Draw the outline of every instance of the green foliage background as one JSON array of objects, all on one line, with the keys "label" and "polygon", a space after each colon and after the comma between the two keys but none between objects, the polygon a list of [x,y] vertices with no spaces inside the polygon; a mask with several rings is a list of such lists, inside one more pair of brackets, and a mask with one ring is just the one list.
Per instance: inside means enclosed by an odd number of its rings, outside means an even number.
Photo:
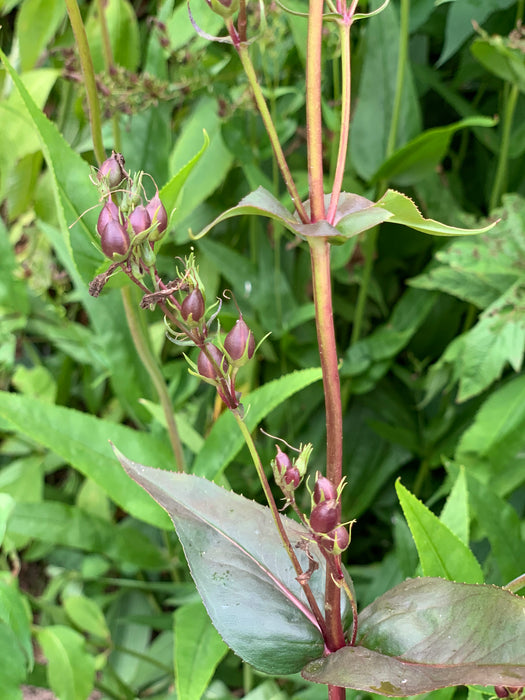
[{"label": "green foliage background", "polygon": [[[457,226],[481,225],[488,216],[502,218],[491,232],[467,239],[436,239],[386,223],[381,226],[370,282],[363,268],[364,238],[333,248],[334,298],[345,414],[345,514],[357,519],[346,563],[354,579],[360,608],[415,573],[504,585],[525,571],[525,379],[522,372],[525,332],[525,40],[519,22],[525,13],[522,0],[412,0],[410,10],[410,60],[405,69],[402,107],[394,155],[385,159],[394,95],[399,39],[399,2],[393,0],[382,14],[352,29],[353,112],[348,166],[343,190],[372,198],[384,182],[411,195],[426,216]],[[176,537],[164,512],[124,474],[111,452],[110,439],[133,460],[171,470],[173,459],[156,393],[130,339],[118,276],[98,300],[88,296],[87,285],[104,264],[96,239],[97,193],[89,181],[89,165],[94,163],[84,92],[65,6],[61,0],[0,0],[0,44],[15,74],[0,70],[0,340],[0,543],[0,683],[5,700],[21,698],[20,682],[49,687],[63,700],[85,700],[95,685],[105,698],[234,698],[242,691],[251,700],[325,698],[326,689],[296,677],[270,678],[254,672],[228,651],[203,612]],[[202,150],[204,128],[210,141],[179,193],[169,232],[159,254],[159,267],[166,280],[175,276],[175,259],[194,247],[209,300],[231,288],[256,338],[272,333],[242,377],[243,391],[253,397],[250,419],[292,443],[314,443],[313,467],[324,465],[324,416],[307,251],[277,226],[253,217],[227,220],[195,244],[189,237],[260,184],[288,203],[237,57],[229,47],[197,37],[184,3],[108,0],[107,17],[116,70],[105,74],[96,2],[81,4],[98,78],[107,152],[115,146],[112,119],[118,120],[127,169],[148,171],[161,188]],[[169,389],[189,469],[260,501],[262,494],[233,421],[214,412],[213,391],[190,375],[180,349],[166,340],[160,313],[143,314],[142,322]],[[307,197],[304,120],[306,20],[271,6],[262,24],[254,7],[251,19],[252,55],[301,195]],[[335,34],[327,34],[323,62],[326,171],[335,168],[338,115],[338,48]],[[195,0],[191,8],[197,24],[212,35],[222,32],[220,19]],[[363,283],[368,289],[361,338],[351,338],[358,294]],[[452,688],[432,693],[436,700],[482,696],[480,688]],[[256,443],[268,466],[273,455],[273,442],[259,435]],[[236,309],[226,303],[220,320],[226,329],[234,323]],[[445,569],[433,549],[451,556]],[[290,0],[291,9],[306,10],[306,2]],[[47,659],[32,651],[33,638]]]}]

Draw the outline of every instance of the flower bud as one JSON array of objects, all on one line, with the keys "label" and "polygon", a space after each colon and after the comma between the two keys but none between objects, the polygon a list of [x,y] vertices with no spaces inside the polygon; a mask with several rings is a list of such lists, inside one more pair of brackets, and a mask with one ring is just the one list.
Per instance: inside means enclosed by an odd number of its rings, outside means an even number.
[{"label": "flower bud", "polygon": [[[198,358],[197,367],[200,375],[209,379],[215,380],[220,376],[215,367],[206,354],[201,350]],[[224,372],[227,372],[228,364],[222,352],[214,345],[208,343],[207,348],[209,354],[213,359],[218,367]]]},{"label": "flower bud", "polygon": [[255,349],[255,340],[253,334],[241,316],[236,322],[234,326],[227,335],[224,341],[224,348],[233,362],[240,366],[253,357]]},{"label": "flower bud", "polygon": [[104,253],[110,260],[114,260],[114,255],[125,256],[128,252],[130,243],[128,234],[125,227],[117,220],[111,219],[104,228],[101,235],[101,246]]},{"label": "flower bud", "polygon": [[322,502],[314,507],[311,513],[309,521],[313,531],[317,533],[330,533],[340,522],[340,505],[338,501],[333,499]]},{"label": "flower bud", "polygon": [[338,555],[340,554],[348,548],[350,541],[350,537],[348,529],[344,525],[340,525],[332,532],[328,535],[323,537],[323,539],[319,541],[319,544],[323,549],[331,554]]},{"label": "flower bud", "polygon": [[196,322],[200,321],[205,311],[205,304],[203,296],[199,288],[194,288],[184,299],[181,305],[181,316],[186,321],[190,320],[191,315],[191,321]]},{"label": "flower bud", "polygon": [[337,499],[337,490],[333,483],[329,479],[318,472],[313,493],[313,501],[317,504],[330,500]]},{"label": "flower bud", "polygon": [[155,196],[147,203],[146,209],[150,217],[151,224],[157,223],[157,230],[152,234],[153,236],[152,240],[159,240],[162,234],[166,231],[168,219],[166,210],[160,199],[159,194],[157,189]]},{"label": "flower bud", "polygon": [[121,183],[125,176],[123,166],[125,161],[122,155],[113,152],[111,156],[103,162],[98,171],[97,177],[99,181],[105,180],[110,189],[116,188]]},{"label": "flower bud", "polygon": [[508,689],[504,686],[495,686],[494,690],[497,697],[502,699],[505,698],[509,697],[509,693]]},{"label": "flower bud", "polygon": [[295,466],[290,466],[285,472],[283,477],[286,484],[293,489],[298,488],[301,482],[302,478],[298,468]]},{"label": "flower bud", "polygon": [[213,11],[225,19],[232,17],[239,9],[239,0],[207,0],[208,4]]},{"label": "flower bud", "polygon": [[97,233],[101,236],[104,229],[111,219],[112,220],[119,221],[119,209],[116,204],[112,200],[108,200],[103,207],[99,215],[97,223]]},{"label": "flower bud", "polygon": [[277,450],[277,454],[275,458],[275,464],[278,469],[280,474],[283,475],[287,472],[286,471],[292,467],[292,463],[290,459],[287,454],[282,451],[278,445],[276,445]]},{"label": "flower bud", "polygon": [[140,205],[135,207],[129,216],[129,221],[134,232],[136,236],[137,235],[143,232],[151,226],[151,221],[150,216],[147,210],[144,206]]}]

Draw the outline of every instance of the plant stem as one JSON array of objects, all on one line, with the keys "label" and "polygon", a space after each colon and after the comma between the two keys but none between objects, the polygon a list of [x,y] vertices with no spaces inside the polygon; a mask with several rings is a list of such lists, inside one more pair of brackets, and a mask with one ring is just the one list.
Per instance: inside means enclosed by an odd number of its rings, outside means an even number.
[{"label": "plant stem", "polygon": [[[109,74],[114,67],[114,61],[106,17],[104,0],[97,0],[97,10],[98,14],[102,40],[102,44],[105,66]],[[112,125],[114,145],[114,150],[121,153],[121,139],[118,112],[112,115]]]},{"label": "plant stem", "polygon": [[350,29],[351,25],[348,23],[340,23],[339,27],[340,33],[342,78],[341,109],[339,147],[338,152],[336,169],[334,177],[330,202],[327,217],[328,223],[333,224],[341,190],[345,168],[348,145],[351,105],[351,64],[350,41]]},{"label": "plant stem", "polygon": [[325,219],[323,171],[323,136],[321,105],[321,68],[323,0],[310,0],[309,7],[306,70],[306,116],[309,192],[311,217],[312,223]]},{"label": "plant stem", "polygon": [[80,11],[76,0],[65,0],[67,10],[77,46],[86,90],[91,130],[95,156],[99,164],[105,160],[106,156],[103,144],[101,126],[101,118],[94,71],[93,65],[86,34]]},{"label": "plant stem", "polygon": [[[274,520],[276,525],[284,547],[298,576],[302,575],[303,571],[283,525],[279,511],[277,507],[272,493],[261,461],[253,440],[251,433],[237,411],[232,411],[238,425],[242,433],[249,450]],[[302,584],[302,586],[311,609],[315,617],[321,631],[325,640],[327,631],[325,621],[308,583]]]},{"label": "plant stem", "polygon": [[269,138],[280,170],[287,188],[296,210],[300,218],[303,223],[309,223],[309,219],[303,205],[287,163],[272,119],[256,75],[254,67],[249,55],[247,44],[240,44],[238,48],[238,54],[251,87],[254,98],[262,119]]},{"label": "plant stem", "polygon": [[121,292],[128,325],[136,350],[149,375],[157,393],[166,421],[166,425],[175,461],[177,471],[184,471],[185,464],[184,455],[173,412],[171,402],[164,379],[150,348],[147,336],[140,322],[132,301],[129,287],[124,287]]},{"label": "plant stem", "polygon": [[496,173],[489,204],[489,212],[496,208],[500,203],[501,198],[507,173],[507,169],[512,123],[519,93],[518,85],[513,83],[505,99],[504,118],[502,126],[502,133]]},{"label": "plant stem", "polygon": [[[309,238],[317,333],[323,379],[327,434],[327,464],[326,475],[337,486],[342,480],[342,413],[338,361],[333,316],[330,265],[330,245],[326,239]],[[325,596],[325,611],[327,623],[327,645],[333,651],[344,646],[344,636],[341,623],[340,602],[340,590],[327,569]],[[337,560],[340,567],[340,556]]]}]

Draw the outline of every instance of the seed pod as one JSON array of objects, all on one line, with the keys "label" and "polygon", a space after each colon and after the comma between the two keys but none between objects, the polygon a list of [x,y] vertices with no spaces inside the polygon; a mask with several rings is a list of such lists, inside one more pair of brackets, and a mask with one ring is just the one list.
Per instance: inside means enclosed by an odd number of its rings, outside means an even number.
[{"label": "seed pod", "polygon": [[186,296],[181,305],[181,313],[182,317],[185,321],[189,321],[190,315],[193,322],[199,322],[205,311],[205,304],[203,296],[199,288],[195,288]]},{"label": "seed pod", "polygon": [[296,466],[291,466],[287,468],[284,474],[284,479],[285,483],[294,489],[298,488],[300,484],[302,479],[299,470]]},{"label": "seed pod", "polygon": [[119,209],[116,204],[112,200],[108,200],[103,207],[99,215],[97,223],[97,231],[100,236],[102,235],[102,232],[110,220],[119,221]]},{"label": "seed pod", "polygon": [[[205,353],[201,350],[198,358],[197,365],[198,370],[201,375],[209,379],[216,380],[219,376],[217,370]],[[208,343],[207,348],[208,352],[214,360],[219,368],[224,372],[227,372],[228,364],[222,352],[214,345]]]},{"label": "seed pod", "polygon": [[105,179],[108,185],[111,189],[116,188],[121,183],[125,176],[123,168],[124,162],[123,155],[113,152],[111,156],[103,162],[98,171],[97,177],[99,181]]},{"label": "seed pod", "polygon": [[278,445],[276,445],[277,449],[277,454],[274,461],[281,475],[284,475],[288,469],[292,468],[292,463],[290,459],[287,454],[282,451]]},{"label": "seed pod", "polygon": [[339,555],[348,548],[350,541],[350,537],[348,529],[343,525],[338,526],[338,527],[319,543],[324,549],[332,554]]},{"label": "seed pod", "polygon": [[143,232],[151,226],[151,221],[150,216],[147,210],[144,206],[140,205],[135,207],[129,216],[129,221],[134,232],[136,236],[137,235]]},{"label": "seed pod", "polygon": [[508,689],[504,686],[495,686],[494,690],[497,697],[502,699],[505,698],[509,697],[509,693]]},{"label": "seed pod", "polygon": [[310,516],[310,525],[313,531],[317,533],[330,533],[340,522],[340,504],[334,499],[324,501],[314,507]]},{"label": "seed pod", "polygon": [[[146,209],[149,215],[152,224],[157,223],[156,235],[163,234],[167,227],[168,219],[166,210],[160,199],[159,194],[157,189],[155,196],[147,203]],[[158,240],[157,236],[154,235],[156,240]]]},{"label": "seed pod", "polygon": [[252,359],[255,349],[255,340],[253,334],[241,316],[236,322],[234,326],[227,335],[224,341],[224,347],[232,361],[236,362],[245,358]]},{"label": "seed pod", "polygon": [[333,483],[329,479],[318,472],[313,493],[313,499],[316,504],[319,504],[325,501],[337,499],[337,490]]},{"label": "seed pod", "polygon": [[124,256],[128,253],[130,243],[128,234],[125,227],[117,220],[111,219],[104,228],[101,235],[101,246],[104,253],[110,260],[114,259],[113,255]]}]

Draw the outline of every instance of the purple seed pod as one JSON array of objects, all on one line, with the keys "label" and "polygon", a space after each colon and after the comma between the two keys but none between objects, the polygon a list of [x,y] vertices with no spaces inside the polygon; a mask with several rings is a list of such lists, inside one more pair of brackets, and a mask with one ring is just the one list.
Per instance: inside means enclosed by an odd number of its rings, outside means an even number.
[{"label": "purple seed pod", "polygon": [[283,475],[286,473],[288,469],[292,468],[292,463],[290,459],[287,454],[282,451],[278,445],[276,445],[277,450],[277,454],[274,461],[278,469],[280,474]]},{"label": "purple seed pod", "polygon": [[310,516],[310,525],[313,531],[319,533],[330,533],[340,522],[340,504],[334,499],[324,501],[314,507]]},{"label": "purple seed pod", "polygon": [[[198,370],[201,375],[209,379],[216,380],[219,376],[215,367],[205,353],[201,350],[198,358],[197,365]],[[227,372],[228,364],[224,356],[220,350],[215,346],[208,343],[207,348],[208,352],[214,360],[219,368],[221,368],[223,372]]]},{"label": "purple seed pod", "polygon": [[186,296],[181,305],[181,313],[182,317],[186,322],[191,317],[194,323],[200,321],[205,311],[205,304],[203,296],[201,292],[198,288],[195,288]]},{"label": "purple seed pod", "polygon": [[101,236],[104,229],[110,220],[119,221],[119,209],[116,204],[112,200],[108,200],[103,207],[99,215],[97,223],[97,233]]},{"label": "purple seed pod", "polygon": [[123,168],[124,160],[123,155],[113,152],[111,156],[103,162],[98,171],[97,177],[99,181],[106,180],[110,188],[116,188],[121,183],[125,176]]},{"label": "purple seed pod", "polygon": [[333,483],[329,479],[318,472],[313,494],[313,499],[316,504],[319,504],[326,501],[337,499],[337,490]]},{"label": "purple seed pod", "polygon": [[157,222],[157,233],[163,234],[167,227],[168,219],[166,210],[160,199],[158,189],[153,198],[147,203],[146,209],[150,217],[151,223],[153,224]]},{"label": "purple seed pod", "polygon": [[508,689],[504,686],[495,686],[494,689],[496,696],[501,699],[509,697],[509,693]]},{"label": "purple seed pod", "polygon": [[252,359],[255,349],[255,340],[253,334],[241,316],[236,322],[234,326],[227,335],[224,341],[224,347],[231,359],[235,362],[245,357]]},{"label": "purple seed pod", "polygon": [[328,538],[323,540],[320,544],[328,551],[333,554],[338,555],[340,554],[348,548],[350,541],[350,537],[348,529],[344,525],[340,525],[332,532],[330,534]]},{"label": "purple seed pod", "polygon": [[143,232],[151,226],[151,219],[146,207],[140,205],[135,207],[129,216],[129,221],[134,232],[137,235]]},{"label": "purple seed pod", "polygon": [[129,240],[129,236],[124,225],[122,225],[119,221],[111,219],[104,228],[101,235],[101,246],[104,253],[110,260],[113,260],[113,255],[125,256],[129,249],[130,242]]},{"label": "purple seed pod", "polygon": [[285,483],[294,489],[298,488],[302,480],[301,475],[298,468],[294,466],[290,466],[284,473],[284,479]]}]

